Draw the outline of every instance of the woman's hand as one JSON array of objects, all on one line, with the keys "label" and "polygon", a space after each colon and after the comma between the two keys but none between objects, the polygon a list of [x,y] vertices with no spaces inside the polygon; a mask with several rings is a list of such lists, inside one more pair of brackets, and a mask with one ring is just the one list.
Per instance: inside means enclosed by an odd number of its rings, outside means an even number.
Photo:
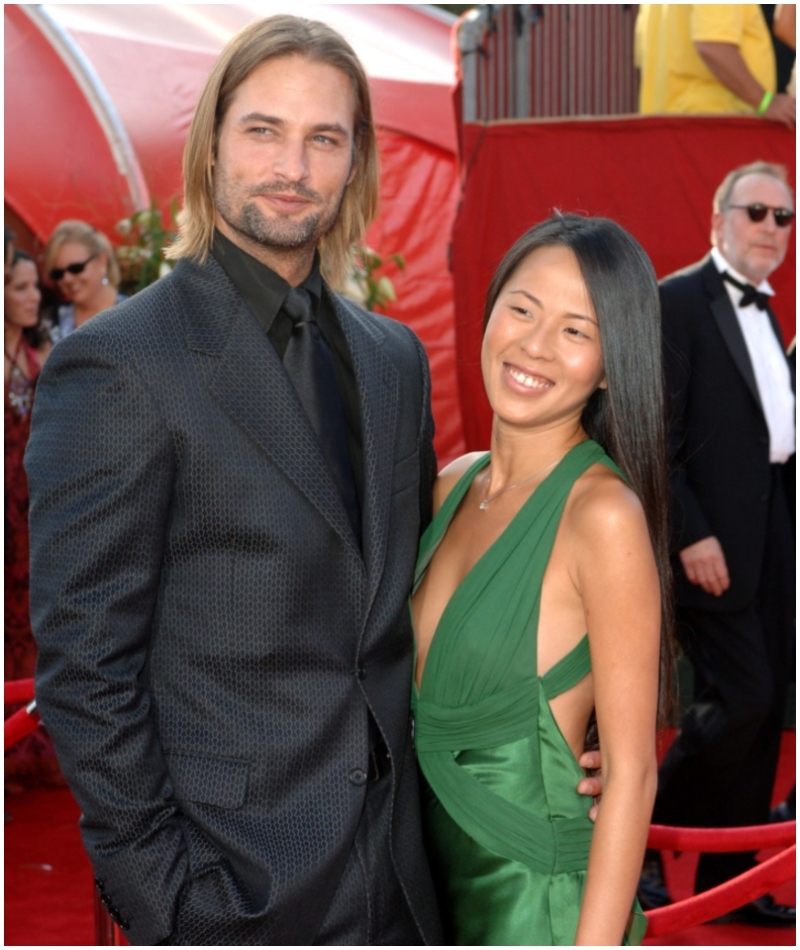
[{"label": "woman's hand", "polygon": [[601,755],[599,750],[585,751],[579,758],[579,765],[588,772],[594,773],[581,780],[577,787],[578,792],[583,795],[591,796],[596,800],[589,812],[589,816],[594,822],[597,818],[600,802],[603,791],[603,778],[601,768]]}]

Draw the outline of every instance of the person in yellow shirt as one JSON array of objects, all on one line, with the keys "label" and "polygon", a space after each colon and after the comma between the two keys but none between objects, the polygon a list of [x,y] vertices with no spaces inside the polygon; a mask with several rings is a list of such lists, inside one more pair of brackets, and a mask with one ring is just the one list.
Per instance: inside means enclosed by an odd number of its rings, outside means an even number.
[{"label": "person in yellow shirt", "polygon": [[637,18],[635,46],[636,65],[640,68],[640,113],[659,113],[691,114],[716,113],[754,113],[784,124],[792,130],[795,126],[795,99],[776,92],[776,67],[773,45],[759,4],[641,4]]}]

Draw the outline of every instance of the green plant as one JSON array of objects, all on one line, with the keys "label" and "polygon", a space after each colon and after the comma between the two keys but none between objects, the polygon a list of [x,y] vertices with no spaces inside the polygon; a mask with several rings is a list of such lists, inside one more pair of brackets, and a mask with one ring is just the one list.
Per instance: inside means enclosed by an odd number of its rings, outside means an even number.
[{"label": "green plant", "polygon": [[[396,300],[396,294],[393,283],[388,276],[376,274],[387,263],[378,253],[366,246],[359,246],[354,252],[351,272],[345,284],[344,292],[370,311],[380,308],[385,310],[387,304]],[[401,254],[391,254],[388,259],[394,262],[401,271],[405,269],[405,260]]]},{"label": "green plant", "polygon": [[[120,291],[129,295],[141,290],[171,270],[171,264],[163,259],[164,250],[176,237],[175,232],[169,231],[164,227],[161,213],[154,200],[150,208],[140,210],[118,222],[115,228],[124,240],[115,250],[121,273]],[[173,200],[170,210],[171,220],[175,220],[177,212],[177,203]]]}]

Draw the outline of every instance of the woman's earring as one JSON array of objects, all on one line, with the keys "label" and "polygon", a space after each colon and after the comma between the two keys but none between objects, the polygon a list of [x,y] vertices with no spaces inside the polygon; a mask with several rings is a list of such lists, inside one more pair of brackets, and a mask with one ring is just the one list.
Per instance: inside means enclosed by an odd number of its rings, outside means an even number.
[{"label": "woman's earring", "polygon": [[102,284],[104,285],[108,285],[109,283],[108,275],[106,274],[105,274],[102,280]]}]

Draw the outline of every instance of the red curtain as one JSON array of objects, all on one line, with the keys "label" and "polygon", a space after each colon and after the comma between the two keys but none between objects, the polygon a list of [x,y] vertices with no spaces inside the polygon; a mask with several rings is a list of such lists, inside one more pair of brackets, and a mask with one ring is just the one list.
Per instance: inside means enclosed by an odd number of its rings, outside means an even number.
[{"label": "red curtain", "polygon": [[[611,217],[631,232],[649,253],[659,279],[698,260],[708,252],[712,196],[729,169],[761,158],[786,165],[794,188],[795,138],[786,128],[761,119],[729,117],[635,117],[622,118],[503,122],[488,126],[466,125],[461,129],[463,194],[453,233],[452,265],[455,293],[458,372],[466,450],[488,447],[491,416],[484,394],[479,365],[482,314],[488,282],[507,249],[528,227],[550,215],[553,210]],[[785,262],[769,279],[776,291],[775,308],[787,343],[795,334],[795,245],[793,236]]]},{"label": "red curtain", "polygon": [[[381,271],[392,279],[398,300],[387,308],[389,315],[411,327],[424,344],[431,367],[433,412],[436,426],[435,445],[440,467],[465,452],[456,364],[456,341],[452,282],[449,270],[448,253],[459,188],[456,154],[404,134],[381,128],[379,135],[381,158],[381,205],[378,218],[368,231],[367,241],[388,263]],[[403,254],[406,266],[402,271],[387,258],[394,253]]]}]

